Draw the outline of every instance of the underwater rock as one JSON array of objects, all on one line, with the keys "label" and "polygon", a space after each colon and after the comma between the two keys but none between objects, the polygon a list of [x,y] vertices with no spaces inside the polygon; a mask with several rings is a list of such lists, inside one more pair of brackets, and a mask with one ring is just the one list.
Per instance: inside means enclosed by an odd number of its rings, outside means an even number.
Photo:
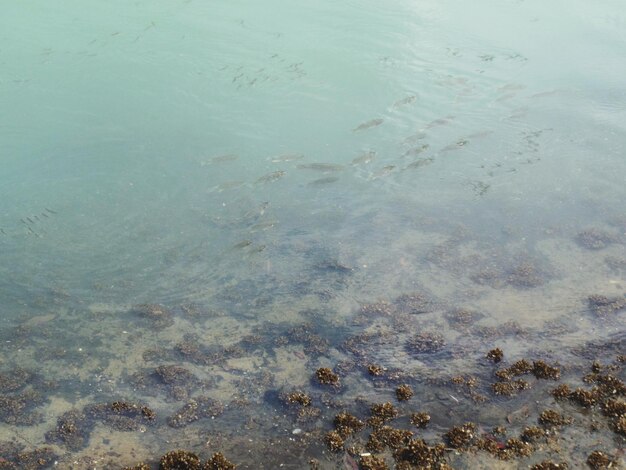
[{"label": "underwater rock", "polygon": [[437,307],[437,303],[433,300],[431,296],[421,292],[414,292],[414,293],[402,295],[395,299],[394,304],[398,312],[413,315],[427,313],[434,311]]},{"label": "underwater rock", "polygon": [[77,410],[70,410],[58,418],[55,429],[47,432],[46,437],[47,442],[56,443],[63,445],[72,451],[78,451],[87,446],[89,439],[92,427],[88,422],[85,414]]}]

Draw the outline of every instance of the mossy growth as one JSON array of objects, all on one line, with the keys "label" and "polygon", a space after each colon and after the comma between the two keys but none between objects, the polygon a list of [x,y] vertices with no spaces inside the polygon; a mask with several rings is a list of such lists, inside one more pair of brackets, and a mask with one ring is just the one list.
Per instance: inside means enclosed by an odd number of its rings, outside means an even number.
[{"label": "mossy growth", "polygon": [[406,401],[410,399],[413,395],[414,394],[413,390],[409,385],[405,384],[403,384],[398,387],[395,392],[396,396],[399,401]]}]

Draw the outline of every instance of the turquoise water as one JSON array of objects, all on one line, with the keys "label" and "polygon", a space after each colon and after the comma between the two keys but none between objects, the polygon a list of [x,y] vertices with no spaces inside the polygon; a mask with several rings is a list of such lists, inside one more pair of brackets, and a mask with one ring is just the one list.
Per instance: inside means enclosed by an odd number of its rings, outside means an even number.
[{"label": "turquoise water", "polygon": [[[626,9],[621,2],[457,1],[339,2],[197,2],[11,2],[0,7],[0,292],[4,371],[21,366],[61,385],[44,393],[39,425],[22,428],[7,421],[4,433],[40,446],[59,416],[71,408],[118,398],[146,401],[164,418],[185,402],[139,390],[128,377],[165,363],[192,367],[195,374],[220,377],[208,395],[228,403],[243,386],[237,381],[264,368],[273,375],[271,384],[258,385],[246,398],[260,407],[236,416],[227,415],[211,430],[242,439],[277,439],[268,423],[273,411],[262,393],[288,385],[307,386],[313,369],[343,360],[340,342],[359,331],[353,318],[361,305],[415,291],[427,292],[439,301],[436,311],[402,320],[407,330],[442,329],[449,344],[463,345],[478,357],[499,340],[514,354],[582,346],[586,341],[625,337],[619,319],[603,324],[587,314],[585,300],[591,294],[623,297],[625,280],[626,70]],[[147,350],[171,350],[189,333],[201,344],[226,347],[253,333],[269,339],[307,320],[330,345],[330,351],[300,360],[297,346],[280,347],[263,340],[263,347],[208,369],[171,355],[144,361]],[[172,434],[162,422],[156,432],[106,435],[120,454],[110,465],[128,465],[169,448],[202,446],[205,436]],[[442,315],[457,306],[481,311],[482,326],[497,326],[514,319],[533,334],[493,339],[455,332]],[[410,361],[403,352],[387,346],[373,349],[372,357],[392,365],[455,373],[475,366],[460,356],[450,365]],[[133,313],[137,304],[161,304],[175,312],[170,324],[156,328]],[[78,450],[57,447],[61,463],[98,455],[102,466],[108,447],[92,436],[90,444]],[[313,444],[301,444],[302,454],[267,450],[264,459],[301,466],[321,451]],[[607,238],[597,250],[580,243],[580,233],[593,229]],[[537,279],[510,280],[520,265],[530,265]],[[256,428],[240,428],[246,414],[259,414]],[[233,460],[247,461],[246,446],[230,449]],[[567,325],[566,331],[550,336],[546,325]],[[354,379],[354,391],[377,393]],[[316,422],[306,432],[328,427],[329,420]],[[118,446],[131,441],[136,454]]]}]

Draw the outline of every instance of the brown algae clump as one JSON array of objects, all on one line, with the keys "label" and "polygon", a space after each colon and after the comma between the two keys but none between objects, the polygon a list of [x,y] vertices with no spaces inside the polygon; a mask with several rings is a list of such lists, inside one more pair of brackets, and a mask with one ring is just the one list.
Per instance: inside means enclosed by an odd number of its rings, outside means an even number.
[{"label": "brown algae clump", "polygon": [[405,384],[403,384],[398,387],[395,392],[396,396],[399,401],[406,401],[410,399],[413,395],[414,394],[413,390],[409,385]]},{"label": "brown algae clump", "polygon": [[494,363],[498,363],[502,361],[504,355],[502,349],[498,348],[496,348],[491,350],[486,354],[486,358],[494,362]]},{"label": "brown algae clump", "polygon": [[581,247],[591,250],[600,250],[617,241],[616,237],[609,233],[598,229],[593,228],[591,229],[582,231],[577,234],[576,241]]},{"label": "brown algae clump", "polygon": [[362,455],[360,459],[358,464],[359,466],[359,470],[388,470],[389,468],[383,459],[380,458],[373,455],[369,455],[365,454],[367,455]]},{"label": "brown algae clump", "polygon": [[427,469],[440,469],[442,470],[450,468],[444,461],[446,448],[444,444],[438,444],[432,447],[427,445],[424,440],[417,438],[409,441],[406,446],[394,453],[394,457],[396,461],[396,469],[410,469],[414,468]]},{"label": "brown algae clump", "polygon": [[521,379],[513,381],[497,382],[492,385],[492,389],[495,395],[504,396],[511,396],[515,395],[520,391],[530,388],[530,384],[526,381]]},{"label": "brown algae clump", "polygon": [[337,374],[333,373],[331,369],[327,368],[320,368],[316,371],[315,375],[317,379],[320,384],[326,385],[339,386],[339,378]]},{"label": "brown algae clump", "polygon": [[295,390],[290,392],[281,394],[279,399],[285,403],[285,404],[289,405],[293,405],[310,406],[312,401],[310,396],[303,392],[299,390]]},{"label": "brown algae clump", "polygon": [[538,379],[547,379],[558,380],[560,376],[560,369],[554,366],[550,366],[542,360],[533,362],[533,367],[532,372],[534,376]]},{"label": "brown algae clump", "polygon": [[371,407],[371,413],[373,418],[380,418],[384,422],[388,421],[398,416],[398,410],[389,402],[380,404],[376,404]]},{"label": "brown algae clump", "polygon": [[475,437],[476,429],[476,424],[469,422],[461,426],[451,428],[444,436],[449,445],[454,448],[461,448],[468,447]]},{"label": "brown algae clump", "polygon": [[187,403],[168,419],[168,425],[174,428],[182,428],[202,418],[210,418],[221,415],[224,409],[223,405],[219,401],[206,397],[197,397]]},{"label": "brown algae clump", "polygon": [[368,373],[373,376],[378,377],[382,376],[384,373],[384,368],[378,365],[372,364],[371,364],[367,366]]},{"label": "brown algae clump", "polygon": [[343,450],[344,440],[341,436],[338,431],[331,431],[325,435],[324,439],[326,444],[331,452],[338,452]]},{"label": "brown algae clump", "polygon": [[201,462],[198,456],[194,453],[183,450],[176,450],[167,453],[160,458],[159,470],[201,470]]},{"label": "brown algae clump", "polygon": [[626,309],[626,298],[620,297],[608,297],[601,295],[590,295],[588,298],[588,303],[590,310],[599,316],[605,316]]},{"label": "brown algae clump", "polygon": [[555,388],[550,392],[557,400],[561,400],[569,398],[572,392],[571,391],[570,387],[566,384],[561,384]]},{"label": "brown algae clump", "polygon": [[202,470],[236,470],[236,465],[231,462],[225,458],[223,454],[218,452],[214,453],[212,457],[203,464]]},{"label": "brown algae clump", "polygon": [[593,470],[607,469],[612,468],[617,468],[617,461],[605,453],[601,451],[594,451],[588,456],[587,463]]},{"label": "brown algae clump", "polygon": [[335,428],[338,433],[344,438],[361,430],[365,427],[365,423],[361,420],[345,411],[344,411],[339,414],[335,416],[334,421]]},{"label": "brown algae clump", "polygon": [[554,410],[549,409],[543,411],[540,415],[538,419],[539,423],[545,426],[554,426],[556,427],[571,424],[572,420],[571,418],[567,418],[562,415]]},{"label": "brown algae clump", "polygon": [[430,422],[431,418],[429,414],[422,412],[418,412],[420,413],[415,413],[411,414],[410,419],[411,424],[419,428],[425,428],[428,424]]},{"label": "brown algae clump", "polygon": [[425,354],[437,352],[443,349],[446,345],[444,338],[441,334],[432,332],[421,332],[407,340],[406,345],[408,351],[414,354]]},{"label": "brown algae clump", "polygon": [[551,461],[545,460],[541,462],[532,466],[530,470],[565,470],[569,468],[567,463],[563,462],[559,463],[555,463]]},{"label": "brown algae clump", "polygon": [[524,441],[528,442],[532,442],[546,436],[546,431],[537,426],[532,426],[528,427],[525,427],[522,431],[520,436]]}]

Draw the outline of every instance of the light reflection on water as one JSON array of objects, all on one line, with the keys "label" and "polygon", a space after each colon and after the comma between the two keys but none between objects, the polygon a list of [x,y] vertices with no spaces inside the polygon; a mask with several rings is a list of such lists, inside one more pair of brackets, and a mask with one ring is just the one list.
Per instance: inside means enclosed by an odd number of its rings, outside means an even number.
[{"label": "light reflection on water", "polygon": [[[122,466],[183,446],[205,454],[222,449],[244,465],[255,466],[246,449],[262,453],[267,468],[280,461],[299,466],[323,450],[323,438],[337,409],[366,410],[359,396],[369,402],[392,400],[395,382],[374,381],[362,371],[367,364],[380,363],[411,383],[434,422],[422,436],[436,440],[451,426],[470,419],[486,427],[496,425],[530,399],[522,394],[506,402],[492,395],[483,356],[493,346],[503,347],[508,361],[526,357],[569,364],[576,373],[593,356],[584,345],[593,341],[600,360],[609,361],[625,340],[620,313],[597,317],[586,300],[592,294],[623,298],[626,226],[623,207],[625,163],[623,28],[626,13],[617,2],[546,7],[538,2],[483,2],[468,7],[460,2],[402,2],[390,8],[368,2],[262,5],[248,3],[88,4],[5,6],[0,30],[2,168],[0,191],[0,296],[2,300],[3,378],[16,376],[24,387],[7,383],[1,391],[12,399],[2,412],[3,426],[25,446],[51,444],[62,462],[81,461],[75,468],[87,468],[91,457]],[[85,442],[61,443],[49,434],[65,411],[122,399],[150,406],[158,419],[131,432],[97,407],[88,419],[103,422]],[[277,395],[293,387],[311,390],[322,415],[298,419],[282,408]],[[225,408],[181,429],[171,421],[189,399],[207,396]],[[342,389],[328,398],[309,381],[314,370],[325,365],[342,371]],[[407,345],[420,333],[441,334],[444,350],[416,356]],[[478,388],[448,389],[449,377],[471,373],[483,380]],[[428,299],[428,309],[406,312],[406,296]],[[546,404],[548,384],[534,383],[531,399]],[[166,378],[159,366],[184,366],[180,376]],[[489,398],[480,410],[471,404],[478,394]],[[304,430],[305,438],[293,438],[292,428]],[[406,425],[409,403],[398,421]],[[457,465],[479,465],[468,457]],[[23,376],[16,366],[36,374]]]}]

